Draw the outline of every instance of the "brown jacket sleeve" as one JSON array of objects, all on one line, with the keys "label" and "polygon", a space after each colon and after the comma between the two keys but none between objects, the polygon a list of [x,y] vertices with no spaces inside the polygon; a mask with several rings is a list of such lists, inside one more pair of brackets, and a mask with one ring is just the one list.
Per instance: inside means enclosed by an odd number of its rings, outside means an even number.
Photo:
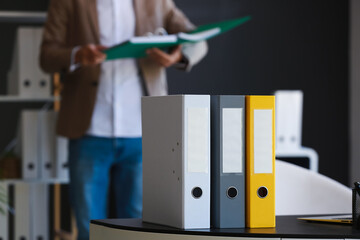
[{"label": "brown jacket sleeve", "polygon": [[164,11],[165,27],[170,34],[181,32],[187,32],[192,30],[196,28],[195,27],[189,20],[182,11],[177,8],[174,3],[173,0],[163,0],[164,4]]},{"label": "brown jacket sleeve", "polygon": [[[195,29],[195,27],[184,14],[182,11],[177,8],[172,0],[163,0],[165,7],[165,26],[168,32],[170,33],[187,32]],[[184,44],[182,50],[183,56],[187,59],[188,63],[186,67],[182,70],[190,71],[192,67],[202,60],[205,56],[207,54],[208,48],[206,41],[201,42],[188,44]]]},{"label": "brown jacket sleeve", "polygon": [[69,17],[71,9],[70,7],[71,1],[67,0],[52,0],[49,7],[46,24],[45,23],[40,55],[40,65],[42,69],[46,72],[54,72],[67,71],[70,65],[70,61],[72,48],[71,46],[67,46],[66,42],[67,38],[67,30],[69,23]]}]

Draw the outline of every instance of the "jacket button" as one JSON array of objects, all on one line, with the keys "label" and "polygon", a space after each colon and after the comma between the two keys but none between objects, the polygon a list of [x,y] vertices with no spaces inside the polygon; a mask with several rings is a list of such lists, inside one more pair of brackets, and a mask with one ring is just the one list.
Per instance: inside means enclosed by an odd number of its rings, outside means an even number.
[{"label": "jacket button", "polygon": [[98,82],[97,81],[93,81],[95,82],[92,82],[92,86],[94,86],[94,87],[98,86]]}]

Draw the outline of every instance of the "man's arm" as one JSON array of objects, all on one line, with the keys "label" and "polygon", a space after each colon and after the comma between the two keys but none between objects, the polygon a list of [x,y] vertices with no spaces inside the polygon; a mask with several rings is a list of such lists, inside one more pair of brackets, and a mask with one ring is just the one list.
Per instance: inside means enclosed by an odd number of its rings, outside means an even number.
[{"label": "man's arm", "polygon": [[100,45],[88,44],[79,48],[75,54],[75,56],[74,63],[79,65],[82,66],[94,66],[103,62],[106,58],[106,54],[103,53],[102,50],[105,50],[107,47]]},{"label": "man's arm", "polygon": [[169,67],[175,64],[180,62],[183,58],[182,50],[181,52],[182,46],[180,45],[172,49],[170,53],[167,53],[157,48],[150,49],[146,52],[151,59],[159,64],[164,67]]},{"label": "man's arm", "polygon": [[69,4],[70,0],[52,0],[49,7],[48,15],[46,24],[45,24],[43,40],[41,47],[40,64],[43,69],[48,72],[53,72],[62,71],[66,72],[74,70],[70,66],[90,66],[97,65],[106,59],[106,55],[101,51],[106,48],[100,45],[89,44],[75,48],[72,46],[68,46],[67,40],[69,32],[68,33],[69,23],[69,17],[72,13],[72,9]]},{"label": "man's arm", "polygon": [[[183,32],[187,32],[191,31],[195,29],[195,27],[184,14],[184,13],[177,8],[172,0],[162,0],[164,5],[165,23],[165,28],[170,34],[174,33]],[[202,59],[204,58],[207,53],[208,49],[207,43],[204,41],[201,42],[188,44],[183,44],[181,50],[181,58],[177,60],[186,62],[181,68],[182,69],[188,71]]]},{"label": "man's arm", "polygon": [[41,45],[40,60],[40,65],[43,70],[47,72],[54,72],[67,71],[70,65],[70,62],[72,47],[66,46],[66,42],[68,22],[68,17],[70,13],[70,8],[68,0],[52,0],[50,3],[48,12],[47,16],[47,20],[44,27],[43,40]]},{"label": "man's arm", "polygon": [[[161,66],[166,67],[175,66],[176,68],[188,71],[196,64],[206,55],[207,51],[207,43],[204,41],[202,42],[187,44],[173,48],[170,52],[165,52],[157,48],[151,49],[147,51],[148,57]],[[164,22],[164,26],[166,30],[169,34],[174,34],[180,32],[188,32],[195,29],[195,27],[182,12],[177,8],[172,0],[157,0],[156,3],[154,2],[151,4],[157,4],[157,7],[162,9],[162,11]]]},{"label": "man's arm", "polygon": [[202,60],[206,55],[208,51],[208,46],[206,42],[207,41],[201,41],[201,42],[189,44],[184,44],[183,47],[182,53],[184,60],[185,58],[188,62],[186,66],[184,68],[185,71],[190,71],[193,66],[194,66]]}]

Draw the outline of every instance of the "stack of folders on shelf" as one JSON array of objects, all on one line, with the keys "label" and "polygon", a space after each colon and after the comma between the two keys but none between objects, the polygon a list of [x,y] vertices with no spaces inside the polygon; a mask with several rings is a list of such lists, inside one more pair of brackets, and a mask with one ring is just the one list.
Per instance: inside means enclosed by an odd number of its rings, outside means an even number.
[{"label": "stack of folders on shelf", "polygon": [[142,102],[143,156],[143,221],[185,229],[213,228],[252,228],[275,227],[275,150],[275,96],[219,96],[199,95],[173,95],[175,96],[143,97]]},{"label": "stack of folders on shelf", "polygon": [[45,73],[40,69],[39,62],[40,47],[43,29],[40,27],[28,27],[18,27],[17,32],[16,39],[14,48],[11,68],[8,74],[7,87],[9,95],[16,95],[21,97],[36,98],[47,98],[51,96],[51,79],[50,75]]},{"label": "stack of folders on shelf", "polygon": [[49,239],[50,216],[49,207],[49,188],[47,184],[41,183],[13,182],[15,183],[0,182],[0,191],[2,198],[0,205],[3,210],[0,214],[0,239],[6,240],[9,239],[22,239],[29,240],[44,239]]},{"label": "stack of folders on shelf", "polygon": [[51,179],[56,179],[64,181],[68,181],[67,146],[67,139],[56,135],[55,126],[57,115],[55,111],[31,110],[22,110],[21,115],[18,137],[18,150],[22,160],[22,178],[27,179],[40,179],[44,180]]}]

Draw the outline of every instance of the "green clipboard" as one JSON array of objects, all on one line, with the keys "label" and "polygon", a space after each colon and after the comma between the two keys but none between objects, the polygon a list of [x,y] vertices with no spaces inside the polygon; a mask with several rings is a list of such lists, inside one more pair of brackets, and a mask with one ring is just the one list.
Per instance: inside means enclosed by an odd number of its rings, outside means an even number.
[{"label": "green clipboard", "polygon": [[106,60],[111,60],[123,58],[140,58],[146,56],[146,50],[152,48],[157,48],[164,49],[175,46],[180,44],[189,43],[193,43],[210,39],[221,34],[222,34],[243,24],[251,19],[251,16],[247,16],[240,18],[214,23],[198,26],[195,30],[188,33],[180,33],[176,34],[159,36],[139,37],[134,37],[129,40],[109,48],[103,51],[107,56]]}]

